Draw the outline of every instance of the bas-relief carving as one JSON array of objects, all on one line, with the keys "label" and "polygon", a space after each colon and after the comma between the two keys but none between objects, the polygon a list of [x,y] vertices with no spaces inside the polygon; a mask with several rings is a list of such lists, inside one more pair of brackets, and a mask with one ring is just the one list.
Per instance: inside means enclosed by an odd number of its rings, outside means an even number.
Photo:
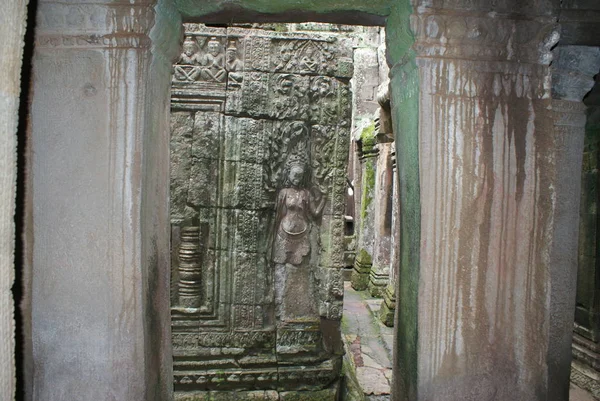
[{"label": "bas-relief carving", "polygon": [[[176,206],[172,220],[181,239],[173,239],[174,251],[183,256],[174,258],[174,276],[180,282],[172,287],[179,292],[173,308],[174,367],[176,388],[199,390],[245,388],[309,389],[322,388],[335,380],[339,365],[323,346],[319,322],[322,317],[337,322],[341,317],[343,290],[340,270],[344,246],[343,235],[334,235],[342,229],[351,98],[347,60],[335,56],[351,54],[351,49],[340,49],[336,40],[292,35],[267,34],[240,29],[202,28],[193,24],[186,27],[186,38],[180,59],[174,68],[172,150],[178,152],[174,159],[172,186]],[[246,362],[262,367],[260,372],[226,370],[221,376],[201,369],[218,369],[224,357],[234,365],[244,366]],[[192,247],[193,273],[188,272],[185,233],[198,226],[206,228]],[[278,362],[289,364],[290,372],[287,377]],[[192,296],[184,294],[189,287],[194,289]],[[190,375],[190,363],[197,367]],[[293,373],[299,368],[306,371],[301,374]]]},{"label": "bas-relief carving", "polygon": [[308,188],[307,179],[307,160],[302,157],[303,150],[299,150],[297,154],[292,154],[288,160],[288,165],[284,174],[286,181],[284,187],[278,193],[277,204],[275,238],[273,244],[273,262],[281,264],[288,263],[295,266],[301,265],[303,260],[310,252],[310,241],[309,237],[312,221],[320,216],[323,210],[325,198],[318,187]]},{"label": "bas-relief carving", "polygon": [[174,68],[174,80],[187,82],[204,81],[221,83],[225,81],[227,73],[225,69],[225,58],[223,46],[219,40],[215,37],[208,38],[187,36],[183,45],[183,52],[180,57]]}]

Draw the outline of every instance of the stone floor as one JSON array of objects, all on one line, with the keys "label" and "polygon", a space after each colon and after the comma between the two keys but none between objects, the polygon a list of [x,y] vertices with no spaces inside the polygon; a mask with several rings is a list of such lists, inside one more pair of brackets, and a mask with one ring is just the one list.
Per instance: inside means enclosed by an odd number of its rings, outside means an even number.
[{"label": "stone floor", "polygon": [[[354,381],[358,388],[353,390],[363,393],[358,394],[347,391],[343,401],[385,401],[389,400],[392,369],[391,365],[392,353],[393,329],[385,326],[378,320],[377,315],[382,299],[375,299],[370,297],[367,291],[358,292],[352,289],[349,282],[345,282],[344,305],[344,313],[342,323],[342,330],[346,351],[345,361],[346,373],[346,382]],[[590,393],[572,384],[570,391],[570,401],[596,401]]]},{"label": "stone floor", "polygon": [[382,299],[374,299],[369,297],[366,291],[358,292],[351,288],[350,283],[346,281],[344,299],[344,312],[342,324],[342,332],[346,349],[346,358],[347,366],[354,371],[349,373],[354,376],[349,380],[355,380],[362,391],[362,396],[347,397],[353,399],[363,399],[381,401],[389,399],[392,369],[391,362],[392,351],[393,329],[382,325],[376,317]]}]

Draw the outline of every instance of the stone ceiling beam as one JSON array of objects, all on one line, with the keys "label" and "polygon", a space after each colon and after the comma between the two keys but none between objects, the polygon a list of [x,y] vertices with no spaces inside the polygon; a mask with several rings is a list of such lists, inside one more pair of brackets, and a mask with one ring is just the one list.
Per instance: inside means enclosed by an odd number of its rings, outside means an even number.
[{"label": "stone ceiling beam", "polygon": [[208,2],[196,0],[175,0],[177,8],[181,13],[185,21],[213,23],[250,22],[303,22],[307,21],[365,25],[383,25],[392,5],[390,0],[374,0],[370,1],[362,0],[281,0],[276,2],[268,0],[221,0]]}]

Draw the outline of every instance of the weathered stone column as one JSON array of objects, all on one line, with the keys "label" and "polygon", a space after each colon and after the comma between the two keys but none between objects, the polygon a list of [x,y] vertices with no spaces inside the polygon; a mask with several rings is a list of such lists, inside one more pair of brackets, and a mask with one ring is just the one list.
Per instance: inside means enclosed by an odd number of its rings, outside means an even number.
[{"label": "weathered stone column", "polygon": [[14,304],[11,291],[14,279],[14,221],[17,167],[17,139],[16,135],[18,120],[19,97],[21,85],[20,78],[23,49],[23,37],[25,33],[27,0],[18,0],[3,4],[0,14],[0,36],[2,40],[0,44],[0,160],[0,300],[0,382],[0,399],[13,400],[15,393],[15,351],[14,328]]},{"label": "weathered stone column", "polygon": [[369,276],[368,290],[372,297],[382,297],[389,280],[389,263],[391,239],[391,197],[392,181],[391,152],[392,142],[384,142],[388,139],[378,137],[377,140],[378,155],[376,160],[374,193],[373,198],[373,256],[372,265]]},{"label": "weathered stone column", "polygon": [[356,211],[356,220],[358,220],[358,231],[356,256],[351,277],[351,284],[354,289],[361,291],[367,289],[372,265],[374,231],[374,203],[373,203],[375,188],[376,164],[378,152],[375,139],[375,127],[374,123],[362,129],[359,139],[357,141],[357,150],[361,165],[361,169],[360,198],[359,207]]},{"label": "weathered stone column", "polygon": [[[416,43],[401,28],[388,34],[392,62],[392,110],[395,126],[402,205],[402,251],[398,293],[399,302],[396,326],[403,329],[396,342],[395,400],[543,400],[568,398],[568,343],[563,340],[569,330],[563,324],[573,315],[572,290],[576,270],[565,266],[576,254],[575,242],[566,238],[577,236],[577,218],[569,220],[577,210],[578,184],[566,182],[579,175],[582,139],[570,138],[555,128],[550,89],[550,49],[558,40],[551,4],[505,1],[483,4],[475,10],[471,2],[453,2],[453,9],[432,8],[429,2],[420,2],[413,12],[399,5],[387,25],[411,21]],[[509,12],[519,13],[519,19],[501,17]],[[418,120],[409,117],[416,108]]]},{"label": "weathered stone column", "polygon": [[382,76],[383,82],[378,91],[378,100],[380,104],[380,108],[377,112],[376,124],[375,128],[378,153],[376,171],[374,195],[374,204],[373,257],[373,264],[370,272],[368,288],[370,293],[373,297],[382,297],[389,282],[390,268],[390,253],[392,233],[393,172],[392,170],[393,134],[391,118],[389,112],[389,81]]},{"label": "weathered stone column", "polygon": [[391,238],[389,272],[389,281],[382,295],[383,299],[379,313],[379,318],[386,326],[391,327],[394,325],[394,318],[396,306],[396,294],[397,280],[400,264],[400,205],[400,195],[398,191],[399,186],[398,179],[397,167],[395,150],[392,150],[391,158],[392,162],[392,167],[393,181],[392,185],[391,228]]},{"label": "weathered stone column", "polygon": [[[581,181],[572,177],[581,177],[582,160],[584,145],[587,106],[583,103],[584,96],[591,90],[594,83],[594,77],[600,69],[600,49],[580,46],[559,46],[553,50],[554,58],[552,66],[552,109],[554,113],[554,132],[557,148],[555,155],[557,168],[555,183],[556,188],[554,230],[550,260],[550,285],[552,289],[550,301],[550,308],[552,319],[549,332],[549,343],[553,346],[548,353],[549,377],[569,377],[570,364],[566,363],[571,356],[572,331],[576,300],[578,257],[578,245],[580,197],[573,194],[581,194]],[[549,381],[549,391],[559,394],[568,394],[568,383],[564,380]]]},{"label": "weathered stone column", "polygon": [[[556,285],[570,290],[571,298],[553,299],[555,303],[570,301],[575,307],[575,329],[572,352],[574,358],[571,376],[574,382],[599,396],[598,384],[600,356],[598,352],[599,333],[597,311],[596,265],[595,255],[597,247],[597,204],[598,200],[597,151],[598,132],[593,127],[598,122],[597,114],[598,90],[600,86],[596,85],[590,96],[586,96],[594,83],[593,79],[600,69],[600,48],[577,46],[558,46],[554,51],[552,90],[552,105],[555,115],[555,131],[562,139],[565,152],[579,151],[583,156],[583,170],[569,164],[567,159],[558,161],[564,167],[559,172],[565,175],[561,181],[566,185],[562,194],[577,191],[583,195],[579,204],[568,204],[557,224],[571,228],[571,232],[565,233],[556,243],[557,272],[555,281]],[[570,316],[566,316],[565,320],[553,325],[556,338],[567,346],[571,343],[571,325]],[[571,227],[572,221],[579,219],[579,236]],[[567,360],[572,355],[565,345],[561,359]],[[578,271],[577,283],[571,276],[573,269]],[[565,249],[579,248],[579,255],[569,252]],[[572,179],[577,173],[581,174],[582,181]],[[569,374],[567,365],[561,374]],[[577,213],[581,204],[581,214]],[[585,95],[586,103],[582,102]],[[557,203],[562,203],[560,197]]]},{"label": "weathered stone column", "polygon": [[33,206],[32,225],[32,278],[33,399],[49,401],[68,400],[169,400],[172,396],[169,296],[169,150],[168,133],[169,93],[172,58],[178,53],[181,21],[168,1],[143,0],[124,3],[105,0],[82,4],[48,1],[39,1],[31,113],[31,156],[28,179],[32,180],[28,201]]}]

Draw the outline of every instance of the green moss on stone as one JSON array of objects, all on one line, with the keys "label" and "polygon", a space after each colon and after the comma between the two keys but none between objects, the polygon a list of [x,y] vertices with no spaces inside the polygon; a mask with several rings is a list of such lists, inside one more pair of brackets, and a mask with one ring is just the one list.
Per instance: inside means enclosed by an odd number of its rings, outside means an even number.
[{"label": "green moss on stone", "polygon": [[357,262],[363,265],[372,265],[372,258],[368,251],[367,251],[363,248],[362,247],[358,253],[357,252],[356,260]]},{"label": "green moss on stone", "polygon": [[278,23],[274,24],[274,31],[279,32],[287,32],[288,30],[288,24],[282,23]]},{"label": "green moss on stone", "polygon": [[370,146],[374,146],[376,143],[375,126],[375,122],[372,122],[371,124],[366,127],[362,130],[360,138],[364,147],[365,145]]},{"label": "green moss on stone", "polygon": [[402,335],[397,337],[394,352],[397,356],[394,361],[393,391],[400,391],[408,399],[418,399],[418,325],[419,318],[418,301],[420,268],[421,230],[420,178],[419,171],[419,73],[413,48],[414,36],[410,29],[411,2],[407,0],[399,0],[394,3],[393,11],[387,21],[386,37],[388,53],[388,59],[393,67],[390,73],[391,112],[394,126],[397,166],[399,178],[400,207],[402,211],[402,217],[400,223],[401,259],[398,277],[399,283],[397,298],[402,301],[396,305],[397,327],[402,328]]},{"label": "green moss on stone", "polygon": [[368,209],[371,204],[373,200],[373,194],[375,186],[375,169],[374,164],[372,160],[368,160],[366,163],[365,174],[363,180],[363,198],[361,204],[361,223],[364,223],[366,221]]}]

